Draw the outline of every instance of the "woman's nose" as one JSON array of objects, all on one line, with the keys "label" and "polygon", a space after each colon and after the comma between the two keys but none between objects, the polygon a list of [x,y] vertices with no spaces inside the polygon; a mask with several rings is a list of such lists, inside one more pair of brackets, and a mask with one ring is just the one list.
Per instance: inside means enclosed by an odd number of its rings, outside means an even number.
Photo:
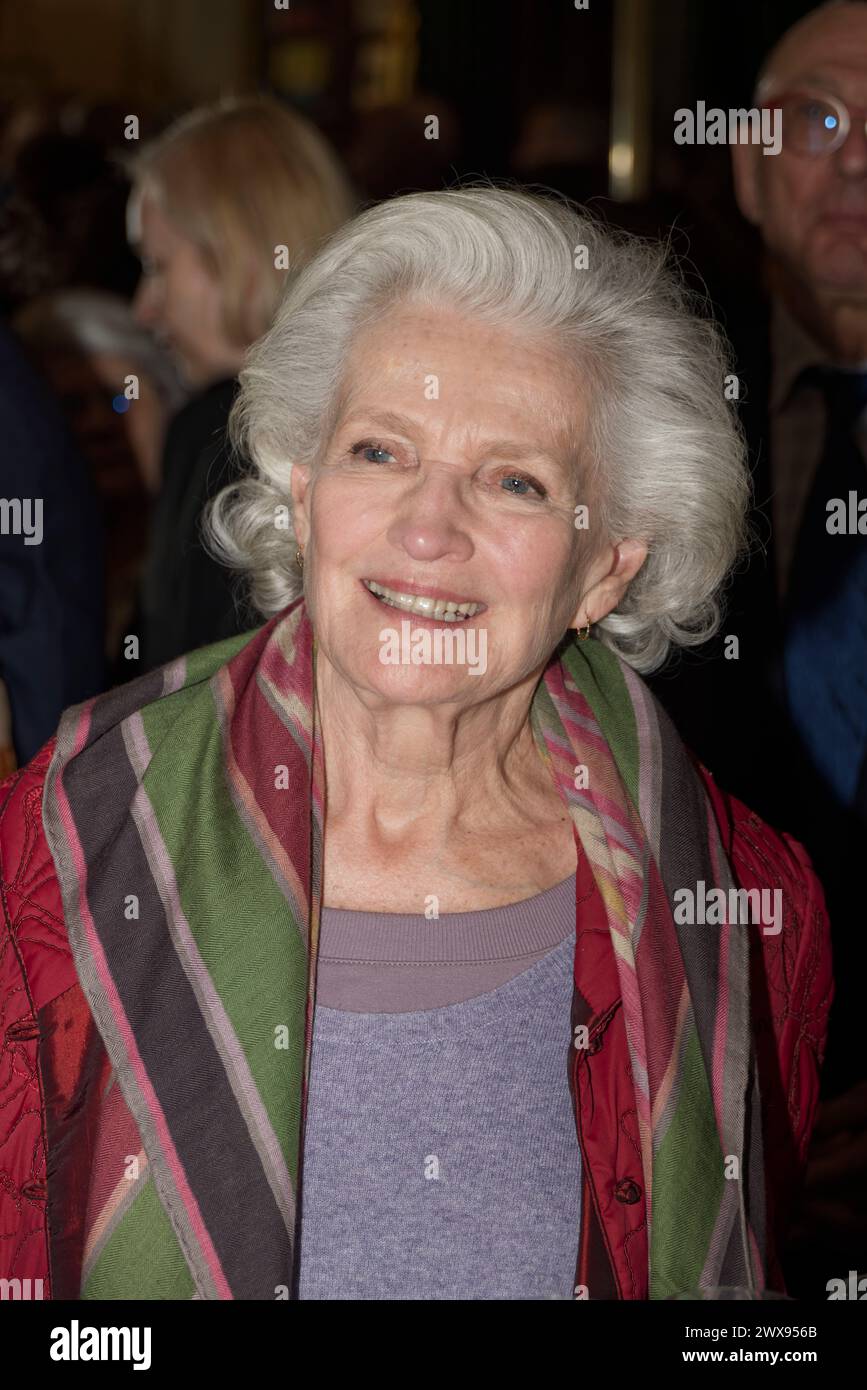
[{"label": "woman's nose", "polygon": [[459,466],[452,464],[438,466],[422,465],[421,476],[403,497],[387,532],[387,539],[417,560],[434,560],[447,555],[456,560],[466,560],[472,555],[474,548],[470,533],[463,492],[464,472]]}]

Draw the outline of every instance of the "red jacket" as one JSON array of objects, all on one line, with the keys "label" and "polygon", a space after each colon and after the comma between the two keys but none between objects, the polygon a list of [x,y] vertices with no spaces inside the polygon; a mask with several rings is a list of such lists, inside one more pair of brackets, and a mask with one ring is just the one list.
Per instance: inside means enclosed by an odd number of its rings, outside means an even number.
[{"label": "red jacket", "polygon": [[[75,1035],[90,1012],[79,984],[65,930],[59,888],[41,820],[43,782],[54,747],[52,739],[28,766],[0,783],[0,889],[3,909],[0,948],[0,1278],[42,1280],[43,1297],[51,1297],[48,1251],[45,1116],[41,1052],[50,1045],[53,1076],[76,1064]],[[718,790],[709,772],[699,765],[738,888],[780,888],[783,902],[783,929],[776,937],[755,929],[752,957],[753,1020],[763,1106],[767,1182],[769,1277],[772,1287],[783,1288],[776,1250],[802,1170],[815,1114],[833,988],[829,928],[822,889],[800,844],[768,827],[742,803]],[[589,1047],[575,1051],[570,1070],[583,1172],[583,1212],[576,1275],[576,1297],[640,1299],[648,1298],[646,1207],[634,1097],[616,965],[603,905],[585,855],[578,855],[574,1025],[589,1025]],[[64,1026],[48,1039],[40,1035],[39,1011],[64,994]]]}]

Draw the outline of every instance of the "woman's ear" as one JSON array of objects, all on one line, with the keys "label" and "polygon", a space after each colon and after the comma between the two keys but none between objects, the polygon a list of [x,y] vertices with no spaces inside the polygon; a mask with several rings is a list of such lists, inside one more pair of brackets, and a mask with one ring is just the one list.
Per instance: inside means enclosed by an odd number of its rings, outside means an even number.
[{"label": "woman's ear", "polygon": [[625,539],[609,549],[591,571],[589,589],[585,590],[581,603],[570,626],[580,629],[588,623],[593,624],[600,621],[619,604],[629,585],[643,564],[648,552],[646,543],[638,540]]},{"label": "woman's ear", "polygon": [[292,500],[292,524],[296,539],[302,548],[308,543],[310,532],[309,510],[307,504],[307,495],[310,481],[311,471],[309,465],[294,464],[291,469],[290,482],[290,489]]}]

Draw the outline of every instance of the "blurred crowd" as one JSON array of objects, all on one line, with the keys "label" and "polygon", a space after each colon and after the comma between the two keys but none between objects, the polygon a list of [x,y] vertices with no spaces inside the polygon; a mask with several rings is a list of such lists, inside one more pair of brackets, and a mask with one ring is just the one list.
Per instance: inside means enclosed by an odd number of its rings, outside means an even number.
[{"label": "blurred crowd", "polygon": [[0,663],[11,724],[6,741],[21,764],[51,733],[64,706],[256,622],[203,548],[198,528],[204,504],[238,467],[225,433],[244,351],[267,327],[284,284],[326,236],[350,216],[358,200],[348,176],[327,142],[308,121],[274,99],[250,97],[187,113],[149,141],[125,139],[130,127],[121,114],[56,111],[11,109],[4,118],[0,199],[0,295],[4,316],[2,348],[10,363],[0,387],[0,416],[21,442],[5,459],[4,496],[44,496],[56,531],[44,563],[6,541],[3,554],[4,594]]}]

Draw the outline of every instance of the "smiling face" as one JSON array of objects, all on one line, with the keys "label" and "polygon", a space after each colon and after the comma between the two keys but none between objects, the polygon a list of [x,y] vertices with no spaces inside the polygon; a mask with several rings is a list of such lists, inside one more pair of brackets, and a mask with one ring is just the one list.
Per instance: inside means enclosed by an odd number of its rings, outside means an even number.
[{"label": "smiling face", "polygon": [[134,312],[138,321],[152,330],[170,349],[190,385],[200,387],[222,378],[236,375],[242,365],[243,349],[229,342],[224,332],[221,289],[197,247],[174,226],[152,195],[145,191],[140,199],[138,252],[142,262],[142,277],[135,295]]},{"label": "smiling face", "polygon": [[[314,470],[294,467],[292,481],[296,534],[305,554],[305,592],[321,653],[352,686],[393,701],[415,703],[479,700],[509,689],[542,668],[569,625],[584,621],[584,577],[594,548],[592,500],[581,491],[580,433],[586,407],[577,375],[551,350],[450,310],[400,306],[357,337],[347,365],[337,423]],[[486,671],[473,678],[465,665],[382,664],[383,630],[400,630],[403,618],[416,630],[473,628],[485,633]],[[576,530],[574,507],[580,502],[590,502],[590,530]],[[601,618],[607,590],[593,595],[590,620]],[[629,579],[612,582],[610,608]],[[607,556],[596,562],[599,578],[610,569]],[[568,437],[577,428],[579,448]]]},{"label": "smiling face", "polygon": [[806,156],[787,150],[784,118],[782,151],[768,158],[755,146],[733,146],[737,198],[744,214],[761,229],[765,244],[791,277],[806,284],[814,295],[867,300],[867,133],[867,6],[853,4],[811,15],[783,39],[772,59],[763,96],[768,102],[785,93],[828,94],[844,101],[852,111],[851,132],[836,151],[820,156]]}]

